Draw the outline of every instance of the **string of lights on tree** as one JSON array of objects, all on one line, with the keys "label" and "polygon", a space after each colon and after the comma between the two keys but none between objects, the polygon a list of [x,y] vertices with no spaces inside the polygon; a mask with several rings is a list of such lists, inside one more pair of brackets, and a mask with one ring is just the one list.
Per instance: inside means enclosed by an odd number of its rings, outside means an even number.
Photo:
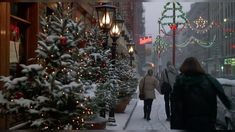
[{"label": "string of lights on tree", "polygon": [[[43,41],[39,41],[41,48],[39,48],[37,52],[39,55],[40,60],[44,59],[42,65],[46,66],[45,70],[46,69],[49,74],[45,78],[50,79],[52,74],[54,79],[60,77],[59,81],[65,85],[70,81],[74,79],[80,82],[79,76],[80,66],[77,64],[81,63],[71,58],[77,55],[78,51],[77,46],[78,42],[82,37],[82,31],[83,25],[79,22],[75,22],[71,20],[71,8],[69,4],[68,4],[67,8],[63,8],[67,6],[59,2],[56,7],[55,11],[51,15],[44,17],[47,19],[42,19],[41,25],[44,29],[43,30],[46,37],[44,46]],[[73,117],[67,119],[67,124],[65,124],[65,119],[61,119],[59,124],[58,122],[56,126],[51,126],[51,124],[43,124],[45,125],[44,129],[53,129],[53,127],[58,126],[57,129],[81,129],[85,127],[86,115],[92,115],[93,111],[86,106],[86,101],[90,100],[81,94],[85,91],[77,89],[79,91],[73,90],[74,94],[80,94],[80,96],[75,97],[71,92],[62,90],[64,96],[70,97],[69,103],[70,101],[70,110],[77,109],[74,113]],[[46,47],[51,48],[48,53],[48,57],[42,55],[42,51],[45,51]],[[59,41],[56,42],[57,34],[59,37]],[[46,114],[43,114],[44,118],[47,118]],[[75,99],[77,103],[73,104],[73,102]],[[73,65],[69,64],[74,61]],[[80,116],[83,114],[85,116]],[[60,106],[63,107],[65,106]]]},{"label": "string of lights on tree", "polygon": [[[42,32],[38,36],[38,46],[36,50],[38,63],[37,64],[25,65],[21,65],[22,69],[22,76],[14,78],[8,77],[1,77],[0,80],[10,85],[5,85],[6,88],[4,93],[1,92],[1,97],[4,97],[5,102],[4,106],[7,111],[22,115],[24,118],[21,122],[25,121],[29,122],[28,128],[35,128],[39,130],[69,130],[74,129],[74,130],[86,128],[93,124],[86,124],[86,121],[94,115],[93,109],[88,105],[90,102],[90,98],[86,96],[86,89],[84,89],[83,84],[80,80],[79,69],[81,62],[73,56],[77,56],[80,51],[78,49],[79,41],[85,38],[81,35],[84,25],[73,21],[70,14],[72,9],[68,6],[58,2],[56,7],[51,15],[45,17],[41,16],[40,24],[42,28]],[[49,15],[45,13],[42,15]]]}]

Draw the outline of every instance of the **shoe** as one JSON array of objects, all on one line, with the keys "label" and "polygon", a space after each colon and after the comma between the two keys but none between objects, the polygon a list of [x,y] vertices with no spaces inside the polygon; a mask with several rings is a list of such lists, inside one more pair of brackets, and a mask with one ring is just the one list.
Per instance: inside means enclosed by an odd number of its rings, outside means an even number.
[{"label": "shoe", "polygon": [[166,121],[170,121],[170,118],[167,118]]},{"label": "shoe", "polygon": [[150,119],[148,116],[147,121],[151,120],[151,117]]}]

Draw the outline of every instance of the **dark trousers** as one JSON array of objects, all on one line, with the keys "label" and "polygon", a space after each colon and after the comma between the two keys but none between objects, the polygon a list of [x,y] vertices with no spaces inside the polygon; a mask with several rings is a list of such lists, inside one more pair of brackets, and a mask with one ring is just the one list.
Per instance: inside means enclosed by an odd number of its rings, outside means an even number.
[{"label": "dark trousers", "polygon": [[144,117],[148,119],[150,118],[151,109],[152,105],[153,99],[145,99],[144,102]]},{"label": "dark trousers", "polygon": [[164,95],[165,107],[165,111],[167,118],[170,118],[170,94],[166,94]]}]

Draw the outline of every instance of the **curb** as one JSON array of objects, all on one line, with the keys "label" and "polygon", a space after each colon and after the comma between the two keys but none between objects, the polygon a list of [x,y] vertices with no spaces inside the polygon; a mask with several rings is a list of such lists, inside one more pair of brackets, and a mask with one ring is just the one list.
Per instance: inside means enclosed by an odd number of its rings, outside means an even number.
[{"label": "curb", "polygon": [[138,101],[138,99],[134,99],[135,103],[133,108],[132,109],[130,114],[123,128],[123,130],[125,130],[130,120],[130,118],[131,118],[134,111],[137,105]]}]

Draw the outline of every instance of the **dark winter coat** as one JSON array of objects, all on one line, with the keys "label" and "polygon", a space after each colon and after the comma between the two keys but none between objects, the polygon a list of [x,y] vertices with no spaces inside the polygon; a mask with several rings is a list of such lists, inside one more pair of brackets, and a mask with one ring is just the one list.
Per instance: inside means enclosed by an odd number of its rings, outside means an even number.
[{"label": "dark winter coat", "polygon": [[[177,70],[175,69],[173,65],[171,65],[169,66],[165,69],[162,71],[160,81],[160,85],[164,82],[168,82],[171,86],[172,88],[175,82],[176,77],[178,74]],[[168,75],[168,79],[167,77]]]},{"label": "dark winter coat", "polygon": [[181,74],[176,77],[176,81],[171,95],[171,129],[191,129],[196,130],[215,129],[216,118],[217,110],[217,95],[223,103],[227,108],[230,108],[230,102],[224,92],[220,83],[214,78],[209,75],[199,74],[193,74],[189,75]]}]

